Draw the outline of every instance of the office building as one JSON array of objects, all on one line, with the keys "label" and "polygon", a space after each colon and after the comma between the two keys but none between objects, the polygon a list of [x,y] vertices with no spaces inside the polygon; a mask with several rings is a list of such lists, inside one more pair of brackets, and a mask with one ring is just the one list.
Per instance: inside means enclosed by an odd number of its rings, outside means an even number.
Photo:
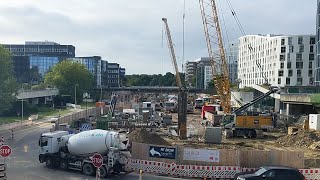
[{"label": "office building", "polygon": [[70,58],[67,60],[71,60],[78,63],[85,65],[88,71],[93,75],[94,81],[94,86],[96,87],[100,87],[102,84],[102,79],[101,75],[102,69],[102,61],[100,56],[90,56],[88,57],[80,57]]},{"label": "office building", "polygon": [[315,61],[316,61],[315,65],[314,76],[315,81],[314,85],[320,86],[320,0],[317,0],[317,6],[316,23],[316,55]]},{"label": "office building", "polygon": [[197,64],[199,63],[192,61],[188,61],[187,63],[186,61],[186,66],[185,77],[186,85],[190,87],[191,85],[191,87],[195,85],[195,78],[197,71]]},{"label": "office building", "polygon": [[48,41],[26,41],[25,44],[1,44],[11,53],[12,57],[13,65],[14,69],[14,73],[18,81],[18,82],[31,83],[36,83],[40,81],[44,76],[47,71],[54,65],[58,62],[65,59],[75,57],[75,47],[72,45],[61,45],[57,43]]},{"label": "office building", "polygon": [[119,87],[120,85],[120,65],[116,63],[108,63],[107,66],[108,77],[107,82],[107,86],[110,87]]},{"label": "office building", "polygon": [[313,71],[315,67],[314,59],[315,55],[315,35],[297,35],[293,36],[273,35],[268,35],[264,36],[260,35],[250,35],[239,38],[239,63],[238,76],[241,81],[240,88],[247,87],[251,87],[255,84],[260,85],[266,83],[276,86],[304,86],[313,85]]},{"label": "office building", "polygon": [[[186,80],[188,84],[194,85],[195,84],[191,81],[196,81],[196,87],[199,88],[203,89],[207,89],[208,87],[209,82],[213,79],[212,72],[211,64],[209,58],[210,57],[202,57],[192,61],[190,61],[186,63]],[[236,43],[230,43],[226,48],[226,55],[228,67],[229,74],[229,78],[231,83],[235,83],[237,79],[238,73],[237,75],[238,65],[238,44]]]}]

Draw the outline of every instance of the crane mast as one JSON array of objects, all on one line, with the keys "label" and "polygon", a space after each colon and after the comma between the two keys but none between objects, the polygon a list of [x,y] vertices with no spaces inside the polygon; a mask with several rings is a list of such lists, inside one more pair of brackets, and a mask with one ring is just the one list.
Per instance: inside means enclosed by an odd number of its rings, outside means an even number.
[{"label": "crane mast", "polygon": [[[199,0],[204,29],[206,40],[212,71],[214,84],[216,88],[218,94],[220,98],[222,108],[225,113],[231,113],[231,94],[229,77],[228,66],[224,48],[223,46],[223,42],[221,30],[219,22],[216,4],[215,0]],[[218,48],[216,50],[213,48]]]},{"label": "crane mast", "polygon": [[167,41],[168,45],[171,58],[173,66],[174,66],[176,79],[177,84],[180,89],[182,88],[182,83],[177,63],[174,49],[172,40],[171,35],[167,21],[167,19],[166,18],[162,18],[163,23],[164,21],[166,36],[167,34]]},{"label": "crane mast", "polygon": [[179,132],[178,132],[181,139],[186,139],[187,137],[187,127],[186,123],[187,115],[187,94],[186,89],[182,83],[178,67],[177,63],[174,49],[168,24],[166,18],[162,18],[163,23],[164,22],[166,34],[167,36],[167,41],[171,58],[175,71],[176,81],[179,88],[178,103],[178,128]]}]

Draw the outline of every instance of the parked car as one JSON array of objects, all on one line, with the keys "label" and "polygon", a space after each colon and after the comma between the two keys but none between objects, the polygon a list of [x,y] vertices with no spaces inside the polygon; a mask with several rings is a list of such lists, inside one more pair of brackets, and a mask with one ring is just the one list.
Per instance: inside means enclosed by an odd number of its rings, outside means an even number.
[{"label": "parked car", "polygon": [[163,107],[162,104],[158,103],[156,103],[155,106],[155,111],[161,111]]},{"label": "parked car", "polygon": [[50,123],[54,123],[59,120],[59,117],[53,117],[50,119]]},{"label": "parked car", "polygon": [[194,107],[192,103],[188,103],[187,106],[187,113],[194,113]]},{"label": "parked car", "polygon": [[305,180],[305,178],[297,169],[289,167],[279,166],[262,166],[264,167],[260,167],[257,171],[253,172],[241,173],[241,175],[235,175],[238,176],[234,178],[237,180]]},{"label": "parked car", "polygon": [[204,104],[204,103],[203,99],[196,99],[194,105],[196,110],[197,109],[201,109]]}]

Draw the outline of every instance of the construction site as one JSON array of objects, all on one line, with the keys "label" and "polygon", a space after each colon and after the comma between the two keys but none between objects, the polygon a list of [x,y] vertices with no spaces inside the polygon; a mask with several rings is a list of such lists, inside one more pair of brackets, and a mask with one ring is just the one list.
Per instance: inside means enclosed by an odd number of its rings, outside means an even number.
[{"label": "construction site", "polygon": [[[290,161],[295,160],[289,158],[281,162],[263,162],[254,165],[281,165],[294,166],[298,168],[315,168],[320,166],[319,162],[320,156],[320,144],[318,143],[320,136],[318,125],[320,125],[320,117],[317,113],[300,115],[293,118],[279,113],[279,101],[271,98],[283,94],[283,88],[269,85],[267,77],[262,87],[266,90],[244,101],[240,100],[245,98],[241,94],[236,97],[232,91],[230,83],[226,56],[215,3],[207,4],[201,1],[200,5],[205,34],[216,94],[196,94],[188,93],[188,89],[181,79],[177,63],[175,51],[167,19],[162,17],[169,52],[175,72],[178,92],[172,94],[146,93],[121,95],[120,93],[111,95],[109,114],[97,120],[95,128],[129,131],[130,142],[166,146],[177,146],[192,148],[240,151],[252,150],[278,152],[294,152],[298,153],[296,160],[299,159],[300,164],[293,165]],[[261,109],[263,102],[270,99],[276,102],[265,110]],[[284,157],[278,156],[273,159],[284,159]],[[137,159],[144,156],[137,154]],[[240,165],[232,163],[228,165]],[[146,159],[150,160],[151,155]],[[140,152],[143,150],[135,149]]]}]

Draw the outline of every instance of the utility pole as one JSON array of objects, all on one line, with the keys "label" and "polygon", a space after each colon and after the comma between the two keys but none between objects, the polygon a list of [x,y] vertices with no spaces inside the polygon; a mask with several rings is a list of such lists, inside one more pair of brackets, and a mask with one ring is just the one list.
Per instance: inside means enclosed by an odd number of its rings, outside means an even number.
[{"label": "utility pole", "polygon": [[102,86],[100,86],[100,102],[102,102]]},{"label": "utility pole", "polygon": [[24,102],[23,104],[24,100],[24,96],[23,98],[24,94],[24,88],[22,83],[22,90],[21,95],[22,99],[22,103],[21,107],[22,105],[21,116],[21,121],[23,121],[24,115],[24,110],[23,112],[24,106]]}]

